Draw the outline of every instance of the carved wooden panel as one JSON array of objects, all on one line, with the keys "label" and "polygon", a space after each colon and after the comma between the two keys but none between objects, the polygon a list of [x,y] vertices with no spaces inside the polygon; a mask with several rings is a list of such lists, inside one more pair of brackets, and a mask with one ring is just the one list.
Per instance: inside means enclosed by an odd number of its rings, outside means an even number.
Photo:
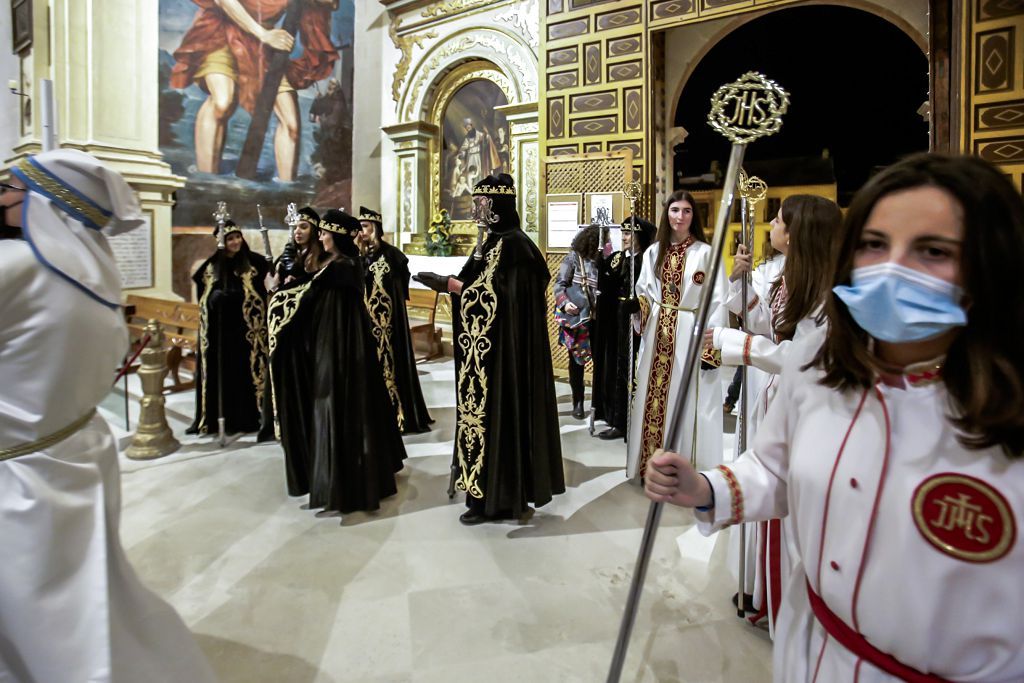
[{"label": "carved wooden panel", "polygon": [[702,0],[702,6],[704,10],[712,10],[735,5],[752,5],[751,0]]},{"label": "carved wooden panel", "polygon": [[572,121],[571,126],[572,135],[579,136],[608,135],[617,131],[617,116],[603,116],[578,119]]},{"label": "carved wooden panel", "polygon": [[579,49],[576,46],[548,51],[547,64],[549,68],[569,65],[578,63],[579,59]]},{"label": "carved wooden panel", "polygon": [[694,13],[696,8],[693,0],[666,0],[668,1],[656,2],[651,5],[650,12],[651,18],[655,20],[683,16],[689,14]]},{"label": "carved wooden panel", "polygon": [[592,7],[598,5],[607,4],[611,2],[615,2],[615,0],[570,0],[570,5],[572,10],[575,10]]},{"label": "carved wooden panel", "polygon": [[578,73],[575,69],[571,71],[559,72],[548,75],[548,91],[554,91],[575,87],[578,83]]},{"label": "carved wooden panel", "polygon": [[642,92],[640,88],[632,88],[624,91],[624,101],[623,112],[624,130],[629,131],[639,131],[643,129],[643,105]]},{"label": "carved wooden panel", "polygon": [[601,48],[601,43],[592,43],[585,46],[585,81],[587,85],[593,85],[601,82],[601,69],[602,65]]},{"label": "carved wooden panel", "polygon": [[547,5],[548,15],[560,13],[564,10],[564,0],[548,0]]},{"label": "carved wooden panel", "polygon": [[613,64],[608,66],[608,73],[607,80],[611,82],[626,81],[636,79],[640,77],[642,70],[642,62],[639,60],[632,61]]},{"label": "carved wooden panel", "polygon": [[547,33],[548,40],[552,41],[585,34],[589,32],[589,24],[586,18],[583,18],[549,25]]},{"label": "carved wooden panel", "polygon": [[631,25],[640,23],[642,17],[639,7],[606,13],[596,16],[595,31],[602,31],[622,28]]},{"label": "carved wooden panel", "polygon": [[565,103],[562,97],[548,99],[548,118],[547,122],[548,138],[562,138],[565,134]]},{"label": "carved wooden panel", "polygon": [[602,144],[599,142],[594,142],[590,143],[584,143],[584,152],[589,153],[598,152],[602,151]]},{"label": "carved wooden panel", "polygon": [[986,160],[1000,165],[1020,163],[1024,162],[1024,137],[1015,137],[1011,138],[978,140],[975,145],[975,154]]},{"label": "carved wooden panel", "polygon": [[979,21],[985,21],[1009,17],[1024,14],[1024,0],[977,0],[976,13]]},{"label": "carved wooden panel", "polygon": [[643,143],[640,139],[636,141],[632,141],[616,142],[610,143],[608,147],[609,151],[613,151],[628,150],[632,152],[634,160],[643,158]]},{"label": "carved wooden panel", "polygon": [[1006,28],[980,33],[976,37],[976,51],[975,90],[977,94],[1006,91],[1013,87],[1014,77],[1014,27]]},{"label": "carved wooden panel", "polygon": [[995,130],[1024,127],[1024,99],[996,104],[978,106],[975,110],[975,126],[977,131]]},{"label": "carved wooden panel", "polygon": [[640,52],[642,48],[641,36],[628,36],[630,37],[609,40],[607,43],[606,53],[608,57],[619,57]]},{"label": "carved wooden panel", "polygon": [[574,113],[583,112],[591,112],[609,109],[614,109],[617,105],[617,93],[614,91],[607,91],[598,93],[588,93],[572,96],[570,99],[570,112]]},{"label": "carved wooden panel", "polygon": [[[549,154],[553,156],[563,156],[573,154],[577,154],[579,151],[578,145],[572,144],[574,145],[564,145],[549,147],[548,150]],[[548,193],[554,192],[549,188]]]}]

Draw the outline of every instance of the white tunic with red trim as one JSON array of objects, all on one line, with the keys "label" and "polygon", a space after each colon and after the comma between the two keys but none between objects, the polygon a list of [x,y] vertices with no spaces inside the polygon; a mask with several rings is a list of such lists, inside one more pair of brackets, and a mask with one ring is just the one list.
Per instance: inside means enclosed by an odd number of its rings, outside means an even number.
[{"label": "white tunic with red trim", "polygon": [[830,611],[877,649],[919,671],[954,681],[1004,683],[1024,681],[1024,610],[1024,550],[1018,540],[1024,502],[1024,459],[1009,460],[998,448],[974,452],[960,445],[945,414],[950,410],[943,384],[918,375],[897,388],[881,384],[867,391],[839,392],[818,384],[819,370],[799,371],[821,343],[820,333],[796,345],[786,362],[779,389],[751,449],[733,465],[706,473],[715,491],[716,507],[698,515],[700,530],[706,534],[739,520],[758,521],[789,514],[795,537],[794,565],[775,634],[775,681],[858,681],[865,683],[899,680],[854,655],[826,633],[809,606],[808,586],[824,600]]},{"label": "white tunic with red trim", "polygon": [[[704,242],[694,242],[684,249],[681,244],[672,247],[666,257],[661,273],[654,273],[660,245],[654,244],[644,252],[636,290],[641,306],[639,330],[642,335],[637,364],[637,385],[630,416],[627,466],[627,477],[643,476],[646,463],[652,453],[663,445],[666,424],[678,399],[681,383],[679,379],[684,368],[695,316],[705,287],[710,286],[711,248]],[[681,444],[694,453],[698,467],[712,467],[722,461],[722,393],[718,370],[702,370],[698,366],[691,381],[693,386],[683,412],[683,422],[680,426]],[[726,291],[725,273],[721,269],[712,298],[708,326],[715,327],[724,324],[721,302]]]},{"label": "white tunic with red trim", "polygon": [[[84,427],[52,446],[0,462],[0,535],[4,556],[0,566],[0,681],[87,681],[91,683],[204,683],[215,679],[199,648],[174,610],[141,583],[124,554],[119,535],[120,485],[116,444],[107,422],[95,415]],[[12,448],[53,434],[91,413],[108,392],[128,341],[121,311],[104,306],[35,261],[26,241],[0,240],[0,412],[0,449]]]}]

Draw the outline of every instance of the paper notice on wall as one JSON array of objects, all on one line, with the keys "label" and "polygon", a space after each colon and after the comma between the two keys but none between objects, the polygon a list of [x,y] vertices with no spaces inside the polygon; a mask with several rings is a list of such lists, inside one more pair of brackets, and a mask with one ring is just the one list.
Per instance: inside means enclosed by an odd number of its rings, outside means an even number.
[{"label": "paper notice on wall", "polygon": [[571,244],[574,237],[579,228],[579,201],[562,202],[558,201],[550,201],[547,209],[548,231],[548,246],[556,248],[568,248]]},{"label": "paper notice on wall", "polygon": [[152,227],[148,221],[142,225],[125,233],[107,238],[119,268],[122,281],[122,288],[127,289],[147,288],[153,286],[153,268]]}]

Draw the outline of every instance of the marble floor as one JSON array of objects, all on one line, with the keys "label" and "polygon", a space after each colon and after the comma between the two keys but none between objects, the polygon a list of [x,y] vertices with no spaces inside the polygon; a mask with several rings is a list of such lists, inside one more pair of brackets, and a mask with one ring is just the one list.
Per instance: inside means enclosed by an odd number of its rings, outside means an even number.
[{"label": "marble floor", "polygon": [[[424,392],[436,424],[432,432],[406,438],[409,460],[399,476],[399,493],[375,512],[321,518],[285,493],[282,451],[277,444],[257,445],[252,435],[220,449],[214,440],[183,435],[193,413],[191,392],[168,397],[168,418],[183,447],[173,455],[149,463],[122,459],[122,540],[143,581],[175,606],[191,629],[223,682],[282,683],[517,681],[605,681],[648,506],[639,488],[624,481],[624,445],[590,437],[585,424],[572,418],[567,384],[557,383],[567,490],[526,522],[465,527],[458,522],[462,496],[450,502],[446,493],[454,427],[454,371],[450,360],[419,365]],[[725,561],[727,537],[705,540],[697,534],[689,511],[665,509],[622,679],[626,681],[750,682],[770,680],[771,645],[766,633],[737,619],[730,601],[735,585]],[[113,395],[102,410],[124,443],[128,438]],[[137,384],[131,384],[131,413],[137,412]]]}]

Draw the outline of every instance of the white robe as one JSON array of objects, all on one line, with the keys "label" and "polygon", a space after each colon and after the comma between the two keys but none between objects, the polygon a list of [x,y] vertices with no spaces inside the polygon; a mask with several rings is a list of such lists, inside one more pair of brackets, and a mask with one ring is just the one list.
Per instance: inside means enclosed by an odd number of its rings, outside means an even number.
[{"label": "white robe", "polygon": [[[881,384],[872,389],[840,392],[819,384],[820,370],[800,370],[813,356],[824,336],[820,330],[790,349],[775,398],[751,448],[730,468],[742,498],[733,496],[723,470],[706,472],[714,490],[715,508],[697,515],[700,530],[706,534],[728,525],[736,513],[749,522],[790,515],[796,553],[777,626],[774,649],[775,682],[827,681],[894,682],[899,680],[854,655],[827,634],[809,607],[808,584],[843,623],[859,631],[870,644],[910,667],[954,681],[1001,683],[1024,680],[1024,593],[1020,589],[1024,560],[1021,525],[1024,520],[1024,459],[1009,460],[997,447],[972,452],[957,442],[955,430],[946,418],[949,397],[941,382],[896,388]],[[955,555],[973,547],[993,553],[983,562]],[[934,488],[947,473],[957,478],[956,491]],[[963,482],[973,482],[990,492],[983,495]],[[967,513],[977,504],[980,512],[969,520]],[[955,500],[966,490],[966,507]],[[1001,498],[1005,506],[1002,516],[995,501]],[[1000,531],[992,518],[1005,521]],[[940,533],[938,544],[928,536]]]},{"label": "white robe", "polygon": [[[729,281],[729,291],[724,304],[728,311],[744,318],[747,331],[762,336],[763,340],[771,343],[772,330],[771,324],[770,292],[774,283],[782,274],[786,257],[780,254],[756,267],[751,274],[745,316],[742,298],[742,284],[740,280]],[[747,408],[746,413],[747,445],[751,443],[774,391],[775,373],[752,364],[747,367],[745,375]],[[744,548],[744,593],[752,595],[755,609],[761,610],[765,576],[762,570],[761,558],[766,549],[759,525],[751,525],[746,529]],[[723,366],[742,365],[742,349],[746,336],[742,331],[719,327],[715,335],[723,341],[715,347],[722,351]],[[739,547],[740,533],[730,533],[727,561],[735,579],[738,583],[740,556]],[[739,448],[739,430],[742,423],[737,419],[735,445]],[[761,350],[760,340],[757,349],[752,349],[752,356]],[[734,457],[740,454],[734,451]]]},{"label": "white robe", "polygon": [[[665,331],[671,338],[671,374],[661,419],[652,420],[645,413],[659,327],[659,317],[662,311],[672,312],[662,308],[662,282],[655,268],[659,246],[655,243],[643,254],[641,270],[636,288],[637,296],[649,306],[649,312],[639,330],[642,335],[637,362],[637,387],[632,406],[628,441],[627,477],[634,478],[640,476],[641,452],[644,448],[643,437],[646,430],[661,428],[661,440],[680,391],[680,382],[695,318],[694,314],[683,310],[677,311],[674,329]],[[712,467],[722,461],[722,393],[718,370],[701,370],[699,364],[695,371],[680,427],[681,442],[686,450],[692,448],[698,467]],[[687,248],[680,281],[679,308],[697,310],[704,288],[713,284],[710,277],[711,249],[707,243],[695,242]],[[711,301],[711,312],[707,323],[709,327],[722,326],[725,312],[721,306],[726,290],[725,272],[720,269]]]},{"label": "white robe", "polygon": [[[115,441],[105,421],[96,415],[83,428],[52,447],[0,462],[0,536],[3,540],[4,561],[0,563],[0,683],[74,681],[125,683],[202,683],[216,679],[184,624],[170,607],[141,584],[126,558],[119,539],[119,474]],[[120,312],[103,306],[42,266],[21,240],[0,241],[0,418],[0,450],[49,436],[92,411],[107,393],[127,345],[127,334]]]}]

